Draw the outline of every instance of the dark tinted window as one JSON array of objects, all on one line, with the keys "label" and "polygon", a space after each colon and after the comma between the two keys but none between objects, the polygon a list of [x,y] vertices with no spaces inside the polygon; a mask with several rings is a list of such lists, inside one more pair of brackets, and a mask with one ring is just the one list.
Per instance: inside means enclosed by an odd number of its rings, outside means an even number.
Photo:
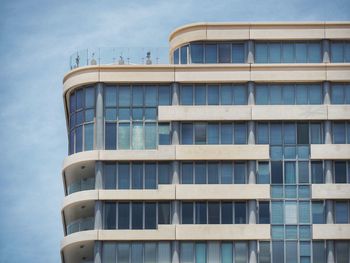
[{"label": "dark tinted window", "polygon": [[182,202],[182,209],[181,213],[182,217],[182,224],[193,224],[193,203],[191,202]]},{"label": "dark tinted window", "polygon": [[129,213],[129,203],[125,202],[121,202],[119,203],[118,204],[118,229],[129,229],[129,222],[130,218]]},{"label": "dark tinted window", "polygon": [[141,202],[134,202],[131,204],[132,208],[132,229],[142,229],[143,225],[143,206]]}]

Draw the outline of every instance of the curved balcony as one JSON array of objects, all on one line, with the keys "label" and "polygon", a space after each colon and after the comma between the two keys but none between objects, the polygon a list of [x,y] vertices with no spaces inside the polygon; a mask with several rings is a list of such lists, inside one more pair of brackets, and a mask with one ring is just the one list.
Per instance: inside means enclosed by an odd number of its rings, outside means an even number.
[{"label": "curved balcony", "polygon": [[71,223],[67,225],[67,235],[77,232],[89,230],[93,230],[94,228],[94,217],[87,217],[85,218],[81,218],[72,222]]},{"label": "curved balcony", "polygon": [[86,66],[107,65],[139,65],[162,64],[169,64],[168,55],[168,49],[165,47],[135,47],[131,48],[125,47],[105,47],[103,48],[97,48],[85,49],[74,52],[70,57],[69,66],[71,70],[77,68]]}]

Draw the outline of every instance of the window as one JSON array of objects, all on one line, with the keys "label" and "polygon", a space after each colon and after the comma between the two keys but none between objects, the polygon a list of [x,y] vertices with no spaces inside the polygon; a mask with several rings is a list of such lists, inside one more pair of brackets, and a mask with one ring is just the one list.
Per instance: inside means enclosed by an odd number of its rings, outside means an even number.
[{"label": "window", "polygon": [[182,174],[181,180],[182,184],[192,184],[193,182],[193,164],[191,163],[182,163],[182,171],[181,176]]},{"label": "window", "polygon": [[258,162],[258,166],[257,181],[258,184],[269,184],[270,182],[269,163],[267,162]]},{"label": "window", "polygon": [[192,85],[182,85],[181,88],[180,96],[180,100],[182,105],[193,105],[193,89]]},{"label": "window", "polygon": [[272,261],[273,263],[277,263],[284,262],[284,242],[282,241],[273,241],[272,244]]},{"label": "window", "polygon": [[274,184],[282,184],[283,182],[283,177],[282,162],[280,161],[272,161],[271,164],[271,183]]},{"label": "window", "polygon": [[157,182],[156,177],[157,179],[157,174],[156,163],[146,163],[145,166],[145,189],[156,189],[157,187]]},{"label": "window", "polygon": [[314,262],[325,263],[326,263],[326,251],[325,242],[323,241],[314,241],[312,242],[313,252],[313,258]]},{"label": "window", "polygon": [[235,43],[237,44],[232,44],[232,63],[245,63],[245,48],[243,43]]},{"label": "window", "polygon": [[132,218],[132,229],[142,229],[143,227],[143,206],[141,202],[134,202],[131,204]]},{"label": "window", "polygon": [[269,211],[270,205],[269,207],[269,202],[265,201],[260,201],[259,204],[259,224],[269,224],[270,222],[270,209]]},{"label": "window", "polygon": [[335,248],[336,262],[339,263],[348,263],[349,259],[349,242],[345,241],[336,241],[335,244]]},{"label": "window", "polygon": [[198,224],[207,224],[207,204],[204,202],[196,202],[195,206],[196,208],[196,213],[195,211],[196,216],[196,220],[195,223]]},{"label": "window", "polygon": [[217,44],[206,44],[205,47],[205,63],[217,63]]},{"label": "window", "polygon": [[207,138],[206,130],[206,126],[208,126],[204,123],[197,123],[194,125],[195,137],[195,144],[206,144],[206,136]]},{"label": "window", "polygon": [[350,104],[350,85],[348,84],[343,84],[333,83],[331,86],[331,103],[334,104]]},{"label": "window", "polygon": [[117,262],[120,263],[129,263],[129,248],[129,244],[125,243],[119,243],[117,246]]},{"label": "window", "polygon": [[129,203],[125,202],[119,202],[118,205],[118,229],[129,229],[130,212]]},{"label": "window", "polygon": [[335,204],[335,223],[338,224],[347,224],[349,221],[349,206],[348,202],[344,201],[336,201]]},{"label": "window", "polygon": [[346,162],[340,161],[335,161],[334,164],[334,173],[335,183],[345,183],[347,182],[346,169]]},{"label": "window", "polygon": [[247,171],[246,167],[246,163],[244,162],[236,162],[234,165],[234,180],[235,184],[245,184],[246,182],[246,176],[247,178],[246,171]]},{"label": "window", "polygon": [[313,201],[312,204],[312,223],[315,224],[324,224],[325,222],[325,212],[324,203],[321,201]]},{"label": "window", "polygon": [[182,217],[182,224],[193,224],[193,203],[191,202],[182,202],[181,208],[182,207],[181,213]]},{"label": "window", "polygon": [[312,161],[311,164],[311,169],[312,183],[315,184],[319,184],[324,183],[324,176],[323,169],[323,165],[321,161]]},{"label": "window", "polygon": [[345,122],[334,122],[333,125],[333,143],[336,144],[345,144],[346,142],[346,127]]},{"label": "window", "polygon": [[331,62],[335,63],[350,62],[350,43],[347,41],[331,41],[330,49],[331,53]]},{"label": "window", "polygon": [[160,202],[158,205],[158,224],[170,224],[171,220],[170,222],[170,203],[166,202]]},{"label": "window", "polygon": [[269,142],[269,128],[268,123],[257,123],[257,144],[268,144]]},{"label": "window", "polygon": [[171,182],[172,174],[171,176],[172,171],[171,168],[171,164],[167,162],[163,163],[159,163],[158,166],[158,183],[161,184],[170,184]]},{"label": "window", "polygon": [[241,124],[242,123],[236,123],[234,126],[234,140],[235,144],[246,144],[247,142],[247,128],[245,123]]},{"label": "window", "polygon": [[182,129],[181,134],[181,138],[182,144],[193,144],[193,125],[189,123],[183,123],[181,126]]},{"label": "window", "polygon": [[259,241],[259,263],[269,263],[271,262],[270,247],[270,242],[266,241]]},{"label": "window", "polygon": [[226,163],[221,163],[221,184],[231,184],[233,182],[232,177],[232,164],[227,162],[228,163],[224,162]]},{"label": "window", "polygon": [[116,227],[116,223],[115,225],[116,219],[116,207],[115,203],[110,202],[106,202],[104,208],[104,228],[107,229],[115,229]]},{"label": "window", "polygon": [[114,263],[116,260],[116,247],[114,243],[104,242],[103,244],[102,253],[103,259],[102,257],[102,262],[105,263]]},{"label": "window", "polygon": [[193,243],[189,242],[181,242],[180,245],[180,252],[181,262],[186,263],[191,263],[193,262],[194,254],[194,248]]},{"label": "window", "polygon": [[179,64],[179,49],[176,49],[173,54],[173,60],[174,64]]},{"label": "window", "polygon": [[232,202],[222,202],[221,205],[221,223],[224,224],[232,224],[233,222],[233,209]]},{"label": "window", "polygon": [[145,203],[145,229],[156,229],[157,222],[156,217],[156,203],[152,202],[148,203]]},{"label": "window", "polygon": [[283,206],[283,202],[276,201],[272,201],[271,204],[271,224],[282,224],[284,223]]},{"label": "window", "polygon": [[209,123],[208,126],[208,144],[219,144],[219,124],[215,123]]},{"label": "window", "polygon": [[235,245],[235,263],[246,263],[248,259],[248,244],[245,242],[236,242]]},{"label": "window", "polygon": [[218,45],[219,57],[219,63],[230,63],[231,61],[231,45],[227,43],[228,44],[224,43],[226,44],[220,44]]},{"label": "window", "polygon": [[203,44],[191,44],[190,47],[191,59],[191,63],[202,63],[204,62],[203,55]]},{"label": "window", "polygon": [[143,167],[142,163],[133,163],[132,168],[132,189],[142,189],[143,187]]},{"label": "window", "polygon": [[235,212],[234,211],[235,219],[235,224],[245,224],[246,222],[246,203],[242,202],[236,202],[234,206]]},{"label": "window", "polygon": [[233,248],[232,243],[228,243],[224,242],[221,245],[221,263],[232,263],[233,257]]},{"label": "window", "polygon": [[115,164],[106,163],[105,165],[104,163],[104,188],[107,189],[116,189],[116,168]]},{"label": "window", "polygon": [[129,164],[127,163],[119,163],[118,166],[118,189],[129,189],[130,187],[130,171]]},{"label": "window", "polygon": [[208,184],[218,184],[219,182],[219,164],[217,163],[211,162],[207,164],[208,168]]},{"label": "window", "polygon": [[195,105],[206,105],[207,101],[206,96],[206,86],[204,85],[196,85],[194,91],[195,89]]},{"label": "window", "polygon": [[208,105],[219,105],[219,86],[217,85],[208,85]]},{"label": "window", "polygon": [[211,224],[220,224],[220,203],[218,202],[209,202],[208,205],[208,223]]},{"label": "window", "polygon": [[196,243],[195,248],[195,262],[198,263],[206,263],[207,261],[206,257],[207,257],[206,247],[206,243]]},{"label": "window", "polygon": [[[170,134],[171,134],[170,128],[170,124],[168,123],[159,123],[158,127],[159,139],[159,145],[170,145],[171,143],[171,138]],[[152,143],[152,147],[155,147],[154,143],[153,145]]]},{"label": "window", "polygon": [[180,53],[181,64],[187,64],[188,62],[187,58],[187,54],[188,46],[183,46],[182,48],[181,46]]}]

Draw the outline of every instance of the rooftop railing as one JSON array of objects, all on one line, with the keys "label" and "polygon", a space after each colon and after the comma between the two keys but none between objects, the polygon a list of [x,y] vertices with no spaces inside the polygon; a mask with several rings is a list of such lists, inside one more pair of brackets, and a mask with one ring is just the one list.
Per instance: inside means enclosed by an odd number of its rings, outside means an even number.
[{"label": "rooftop railing", "polygon": [[70,56],[70,61],[69,65],[71,70],[77,68],[85,66],[94,65],[140,65],[163,64],[169,64],[168,48],[164,47],[149,47],[151,48],[143,47],[128,48],[118,47],[114,47],[110,48],[106,48],[86,49],[78,51],[74,53]]}]

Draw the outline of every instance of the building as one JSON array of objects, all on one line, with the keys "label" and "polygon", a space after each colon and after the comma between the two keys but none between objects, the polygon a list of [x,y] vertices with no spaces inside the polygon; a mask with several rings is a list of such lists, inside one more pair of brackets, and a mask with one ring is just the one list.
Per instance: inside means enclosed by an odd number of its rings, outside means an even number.
[{"label": "building", "polygon": [[348,263],[350,247],[350,120],[350,22],[314,22],[310,23],[202,23],[186,25],[175,30],[170,36],[169,64],[152,64],[152,52],[145,57],[142,65],[134,65],[121,54],[118,62],[111,64],[98,52],[79,53],[72,61],[72,69],[64,78],[63,92],[69,141],[69,155],[64,161],[62,173],[65,192],[62,214],[65,235],[61,245],[61,262],[112,262],[125,263],[129,262],[194,263],[210,262],[228,263],[283,262]]}]

